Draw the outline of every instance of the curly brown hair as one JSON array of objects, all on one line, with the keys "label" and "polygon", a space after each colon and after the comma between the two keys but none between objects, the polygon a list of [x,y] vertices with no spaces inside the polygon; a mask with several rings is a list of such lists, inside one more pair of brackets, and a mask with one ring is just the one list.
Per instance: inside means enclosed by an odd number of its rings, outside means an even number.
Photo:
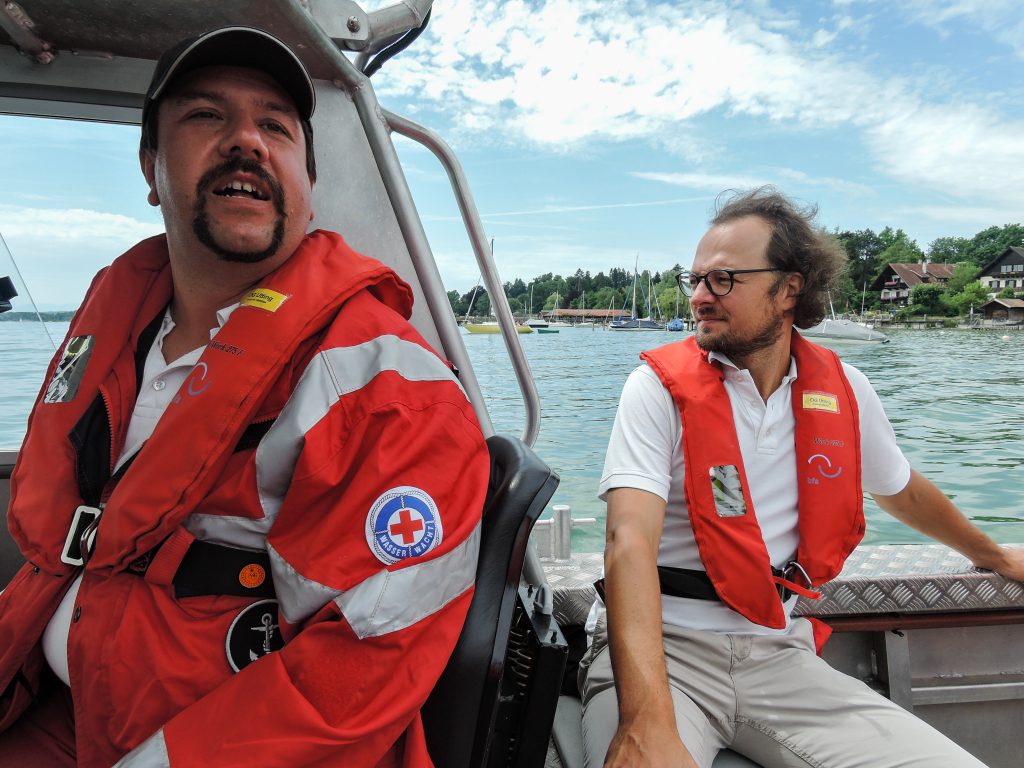
[{"label": "curly brown hair", "polygon": [[[825,231],[814,226],[813,221],[817,213],[817,206],[811,205],[801,209],[773,186],[767,185],[745,192],[730,190],[722,193],[716,200],[716,212],[710,223],[715,226],[749,216],[758,216],[770,225],[772,232],[766,251],[766,256],[771,267],[804,276],[804,285],[798,297],[794,313],[794,326],[806,328],[816,325],[825,317],[830,292],[836,285],[846,265],[846,253],[836,240]],[[784,275],[776,280],[776,288],[783,282]]]}]

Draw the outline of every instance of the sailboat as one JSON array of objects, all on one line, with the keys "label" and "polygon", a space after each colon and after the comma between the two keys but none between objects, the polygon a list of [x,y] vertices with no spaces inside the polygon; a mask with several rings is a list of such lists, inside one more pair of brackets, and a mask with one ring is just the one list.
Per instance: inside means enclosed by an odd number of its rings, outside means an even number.
[{"label": "sailboat", "polygon": [[[468,321],[476,295],[483,277],[482,273],[472,294],[462,326],[470,333],[475,334],[501,334],[501,329],[497,320],[478,323],[469,323]],[[516,324],[516,331],[521,334],[532,333],[533,329],[527,325],[523,324]],[[490,244],[491,255],[493,259],[494,243],[493,237]]]},{"label": "sailboat", "polygon": [[548,328],[549,323],[542,318],[533,316],[532,312],[533,292],[533,282],[530,283],[529,304],[527,318],[525,324],[529,327],[538,330]]},{"label": "sailboat", "polygon": [[584,313],[579,321],[575,323],[575,328],[583,327],[592,328],[596,327],[596,323],[594,321],[585,319],[586,307],[586,295],[584,290],[581,297],[580,306]]},{"label": "sailboat", "polygon": [[886,343],[890,341],[887,335],[868,326],[846,318],[837,318],[832,305],[831,297],[829,297],[829,304],[830,316],[826,317],[818,324],[807,329],[797,328],[801,335],[816,342],[828,345],[832,343]]},{"label": "sailboat", "polygon": [[656,321],[651,317],[650,308],[650,287],[648,293],[648,316],[644,318],[637,318],[637,304],[636,297],[638,273],[635,265],[632,293],[632,308],[630,317],[613,321],[608,326],[610,330],[627,331],[662,331],[666,329],[665,325]]},{"label": "sailboat", "polygon": [[[559,327],[557,328],[566,327],[571,327],[571,324],[562,320],[550,319],[547,324],[552,328]],[[552,312],[550,317],[555,317],[559,307],[559,295],[556,286],[555,293],[555,300]]]},{"label": "sailboat", "polygon": [[666,327],[666,330],[674,332],[681,332],[686,330],[685,325],[679,314],[679,303],[680,291],[677,286],[676,293],[676,301],[675,314],[672,320],[669,321]]}]

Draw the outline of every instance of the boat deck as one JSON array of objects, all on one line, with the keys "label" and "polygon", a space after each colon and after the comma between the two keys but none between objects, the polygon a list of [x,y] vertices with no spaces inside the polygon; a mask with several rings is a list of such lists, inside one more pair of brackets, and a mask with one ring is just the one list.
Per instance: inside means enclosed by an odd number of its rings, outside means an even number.
[{"label": "boat deck", "polygon": [[[992,572],[975,568],[965,557],[943,545],[872,545],[858,547],[847,561],[840,575],[821,588],[822,600],[799,599],[793,615],[827,619],[860,615],[933,613],[1024,609],[1024,584],[1004,578]],[[573,554],[569,562],[542,558],[544,569],[552,588],[559,622],[570,625],[582,623],[595,598],[593,582],[602,576],[603,553]]]},{"label": "boat deck", "polygon": [[[799,599],[794,614],[822,618],[835,630],[822,655],[833,667],[860,679],[958,742],[992,768],[1016,768],[1024,763],[1024,750],[1014,736],[1024,728],[1024,585],[974,567],[966,558],[940,544],[922,545],[876,545],[859,547],[848,559],[840,576],[822,587],[822,600]],[[602,575],[602,553],[575,554],[568,560],[541,559],[553,591],[554,616],[562,627],[582,626],[596,597],[593,582]],[[550,768],[578,766],[580,755],[564,760],[553,745],[546,765]],[[747,761],[723,752],[722,765],[748,765]]]}]

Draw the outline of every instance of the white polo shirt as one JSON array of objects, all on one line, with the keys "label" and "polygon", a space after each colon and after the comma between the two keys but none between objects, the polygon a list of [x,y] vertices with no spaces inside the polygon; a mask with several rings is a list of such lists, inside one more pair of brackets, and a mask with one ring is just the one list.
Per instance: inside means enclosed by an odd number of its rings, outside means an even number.
[{"label": "white polo shirt", "polygon": [[[602,501],[611,488],[628,487],[651,492],[666,500],[667,506],[658,559],[659,565],[704,570],[690,525],[684,490],[684,461],[681,417],[672,396],[652,369],[644,363],[630,375],[624,387],[612,431],[599,491]],[[798,541],[797,475],[794,442],[796,424],[791,402],[791,386],[797,375],[795,359],[781,385],[764,402],[748,370],[738,368],[722,354],[710,353],[710,359],[721,362],[753,505],[772,564],[780,568],[795,557]],[[871,494],[892,495],[902,490],[910,480],[910,466],[896,443],[895,436],[876,393],[862,372],[843,362],[844,371],[854,393],[860,415],[862,488]],[[721,602],[662,596],[664,622],[678,627],[732,633],[771,634],[787,633],[792,624],[789,617],[797,598],[793,597],[786,604],[787,628],[779,631],[754,624]]]},{"label": "white polo shirt", "polygon": [[[167,308],[161,326],[151,346],[146,359],[142,381],[129,424],[124,447],[113,470],[114,474],[125,461],[136,454],[152,434],[161,416],[205,349],[205,345],[197,348],[168,363],[164,359],[162,347],[164,338],[176,326]],[[67,652],[67,643],[72,615],[82,578],[80,573],[68,590],[49,622],[42,637],[42,645],[45,658],[53,671],[65,684],[70,685]],[[210,339],[214,337],[238,305],[237,303],[216,312],[217,326],[210,331]]]}]

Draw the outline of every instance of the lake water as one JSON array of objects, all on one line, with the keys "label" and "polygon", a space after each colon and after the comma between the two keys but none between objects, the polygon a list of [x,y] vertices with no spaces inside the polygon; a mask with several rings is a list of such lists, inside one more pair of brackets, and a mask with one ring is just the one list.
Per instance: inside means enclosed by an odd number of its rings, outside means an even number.
[{"label": "lake water", "polygon": [[[1009,342],[993,331],[892,331],[890,344],[836,346],[837,352],[871,379],[893,425],[900,445],[912,465],[938,484],[985,531],[1000,542],[1024,542],[1024,333],[1011,333]],[[552,503],[570,504],[576,517],[597,517],[603,522],[604,508],[595,495],[622,384],[638,363],[639,352],[679,339],[682,335],[663,332],[635,333],[563,328],[559,334],[531,334],[519,336],[536,379],[542,407],[541,430],[534,449],[562,476]],[[463,334],[497,431],[522,434],[524,411],[502,340],[497,336]],[[866,501],[868,526],[865,543],[921,542],[926,539],[881,511],[869,497]],[[597,551],[603,548],[603,526],[573,531],[575,551]]]},{"label": "lake water", "polygon": [[[913,465],[938,484],[984,530],[1001,542],[1024,542],[1024,333],[1012,333],[1006,342],[998,331],[892,331],[890,344],[837,347],[843,358],[869,376],[882,400],[904,452]],[[680,333],[626,333],[570,328],[555,334],[531,334],[519,336],[536,379],[542,406],[541,428],[535,449],[562,477],[552,503],[570,504],[575,516],[604,518],[604,506],[595,496],[621,386],[643,351],[680,338]],[[40,323],[1,322],[0,330],[3,370],[0,392],[0,447],[16,447],[24,435],[26,415],[38,391],[52,350]],[[520,435],[524,424],[524,410],[501,337],[463,334],[497,431]],[[918,542],[925,539],[883,513],[868,499],[868,543]],[[603,546],[603,526],[573,531],[576,551],[599,551]],[[59,344],[67,330],[67,323],[50,323],[50,333]]]}]

